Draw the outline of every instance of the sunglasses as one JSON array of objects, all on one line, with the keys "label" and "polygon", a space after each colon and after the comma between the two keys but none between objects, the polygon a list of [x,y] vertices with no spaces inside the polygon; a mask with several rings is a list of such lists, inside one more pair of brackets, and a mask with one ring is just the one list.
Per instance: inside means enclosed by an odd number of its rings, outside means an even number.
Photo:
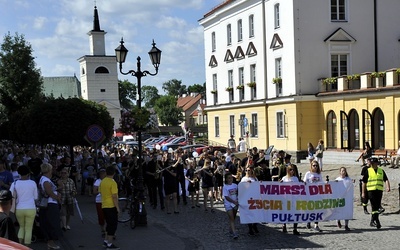
[{"label": "sunglasses", "polygon": [[290,171],[294,171],[294,169],[287,169]]},{"label": "sunglasses", "polygon": [[318,167],[318,165],[311,165],[314,167]]}]

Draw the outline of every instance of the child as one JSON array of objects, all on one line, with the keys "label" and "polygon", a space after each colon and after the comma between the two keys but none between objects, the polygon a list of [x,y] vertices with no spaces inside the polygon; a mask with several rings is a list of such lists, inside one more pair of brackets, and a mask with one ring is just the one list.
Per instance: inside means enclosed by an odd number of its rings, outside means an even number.
[{"label": "child", "polygon": [[[335,182],[336,181],[343,181],[343,182],[346,188],[347,187],[350,185],[352,185],[352,181],[353,182],[351,178],[349,178],[347,171],[345,167],[341,167],[339,171],[340,176],[336,178]],[[349,229],[348,224],[349,220],[345,220],[345,229],[346,231],[350,231],[350,227]],[[342,226],[340,220],[337,220],[337,224],[338,228],[341,228]]]},{"label": "child", "polygon": [[[199,207],[200,207],[199,202],[199,190],[200,188],[199,183],[199,179],[198,175],[195,171],[194,166],[195,165],[194,161],[189,161],[190,167],[187,171],[185,177],[189,182],[188,187],[188,192],[189,192],[191,196],[191,200],[192,208]],[[195,200],[195,194],[196,196],[196,203]]]},{"label": "child", "polygon": [[[303,179],[304,183],[308,184],[311,183],[315,184],[319,182],[323,182],[323,179],[321,174],[321,170],[319,164],[317,160],[313,160],[311,164],[310,170],[307,172],[306,173]],[[320,232],[321,231],[319,227],[318,222],[314,222],[314,230],[318,232]],[[311,228],[311,224],[309,223],[307,223],[307,228],[309,229]]]},{"label": "child", "polygon": [[235,220],[238,208],[238,188],[237,184],[233,183],[233,177],[231,173],[226,173],[225,176],[225,184],[223,187],[224,204],[229,220],[230,228],[230,232],[233,238],[233,239],[237,239],[238,235],[235,228]]}]

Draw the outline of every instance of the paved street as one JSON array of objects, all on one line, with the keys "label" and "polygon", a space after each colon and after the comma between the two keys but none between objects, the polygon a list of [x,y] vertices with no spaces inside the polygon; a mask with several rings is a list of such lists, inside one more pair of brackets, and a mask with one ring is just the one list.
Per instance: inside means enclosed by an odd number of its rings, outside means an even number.
[{"label": "paved street", "polygon": [[[357,180],[355,184],[354,219],[349,224],[351,231],[347,232],[343,229],[338,229],[334,221],[320,223],[320,227],[323,231],[319,233],[305,228],[305,224],[299,224],[300,235],[296,236],[291,233],[292,227],[288,225],[288,234],[281,233],[280,225],[269,224],[259,225],[260,235],[252,237],[247,235],[247,226],[238,224],[239,238],[235,241],[228,236],[228,226],[227,217],[222,204],[216,204],[217,212],[213,214],[204,212],[203,207],[192,209],[190,205],[180,207],[180,214],[167,214],[159,209],[154,210],[148,207],[148,225],[131,230],[128,225],[119,224],[115,244],[123,249],[323,249],[359,249],[369,247],[384,249],[398,249],[398,237],[400,226],[399,203],[399,195],[398,186],[400,175],[400,169],[391,169],[384,167],[391,181],[392,191],[384,194],[383,203],[386,211],[380,218],[383,227],[379,230],[369,227],[370,216],[363,213],[359,200],[358,178],[361,167],[353,165],[348,168],[349,176]],[[63,249],[102,249],[102,241],[97,224],[94,203],[94,197],[77,197],[84,216],[84,224],[80,222],[77,215],[72,219],[71,230],[66,232],[61,242]],[[332,180],[337,177],[341,165],[324,165],[324,176],[329,175]],[[34,249],[46,249],[45,243],[41,242],[32,245]],[[305,164],[297,164],[303,175],[309,167]]]}]

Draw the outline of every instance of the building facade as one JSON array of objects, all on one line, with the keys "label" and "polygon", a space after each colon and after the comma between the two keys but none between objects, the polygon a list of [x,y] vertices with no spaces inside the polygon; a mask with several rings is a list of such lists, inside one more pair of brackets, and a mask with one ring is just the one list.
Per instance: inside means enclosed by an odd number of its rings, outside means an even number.
[{"label": "building facade", "polygon": [[[400,67],[400,31],[395,24],[400,23],[400,16],[395,13],[400,7],[400,1],[390,0],[384,2],[356,0],[308,0],[304,1],[284,0],[227,0],[206,14],[198,21],[204,28],[208,127],[210,140],[225,143],[232,134],[237,138],[246,137],[251,147],[266,148],[271,144],[280,149],[300,153],[306,150],[308,142],[316,143],[321,138],[330,149],[346,149],[350,150],[362,148],[365,141],[371,142],[374,148],[396,149],[399,136],[399,108],[395,102],[399,97],[395,70],[390,69]],[[380,71],[384,77],[374,77]],[[381,81],[381,84],[370,84],[374,81]]]},{"label": "building facade", "polygon": [[82,99],[91,100],[106,106],[111,116],[114,120],[114,129],[118,128],[121,115],[121,109],[119,100],[118,77],[118,69],[115,55],[111,56],[106,56],[105,45],[105,31],[100,29],[100,23],[97,9],[95,6],[94,13],[93,29],[88,32],[90,45],[90,54],[80,57],[78,60],[80,64],[80,78]]}]

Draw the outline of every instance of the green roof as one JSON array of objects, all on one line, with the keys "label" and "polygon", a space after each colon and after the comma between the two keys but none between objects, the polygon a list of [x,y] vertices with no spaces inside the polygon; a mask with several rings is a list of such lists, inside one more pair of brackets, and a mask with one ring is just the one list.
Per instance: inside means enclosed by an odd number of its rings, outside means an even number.
[{"label": "green roof", "polygon": [[67,76],[63,77],[43,77],[43,91],[46,97],[47,96],[52,96],[55,98],[62,97],[64,98],[81,97],[81,84],[79,80],[78,80],[76,76],[72,76],[70,77]]}]

